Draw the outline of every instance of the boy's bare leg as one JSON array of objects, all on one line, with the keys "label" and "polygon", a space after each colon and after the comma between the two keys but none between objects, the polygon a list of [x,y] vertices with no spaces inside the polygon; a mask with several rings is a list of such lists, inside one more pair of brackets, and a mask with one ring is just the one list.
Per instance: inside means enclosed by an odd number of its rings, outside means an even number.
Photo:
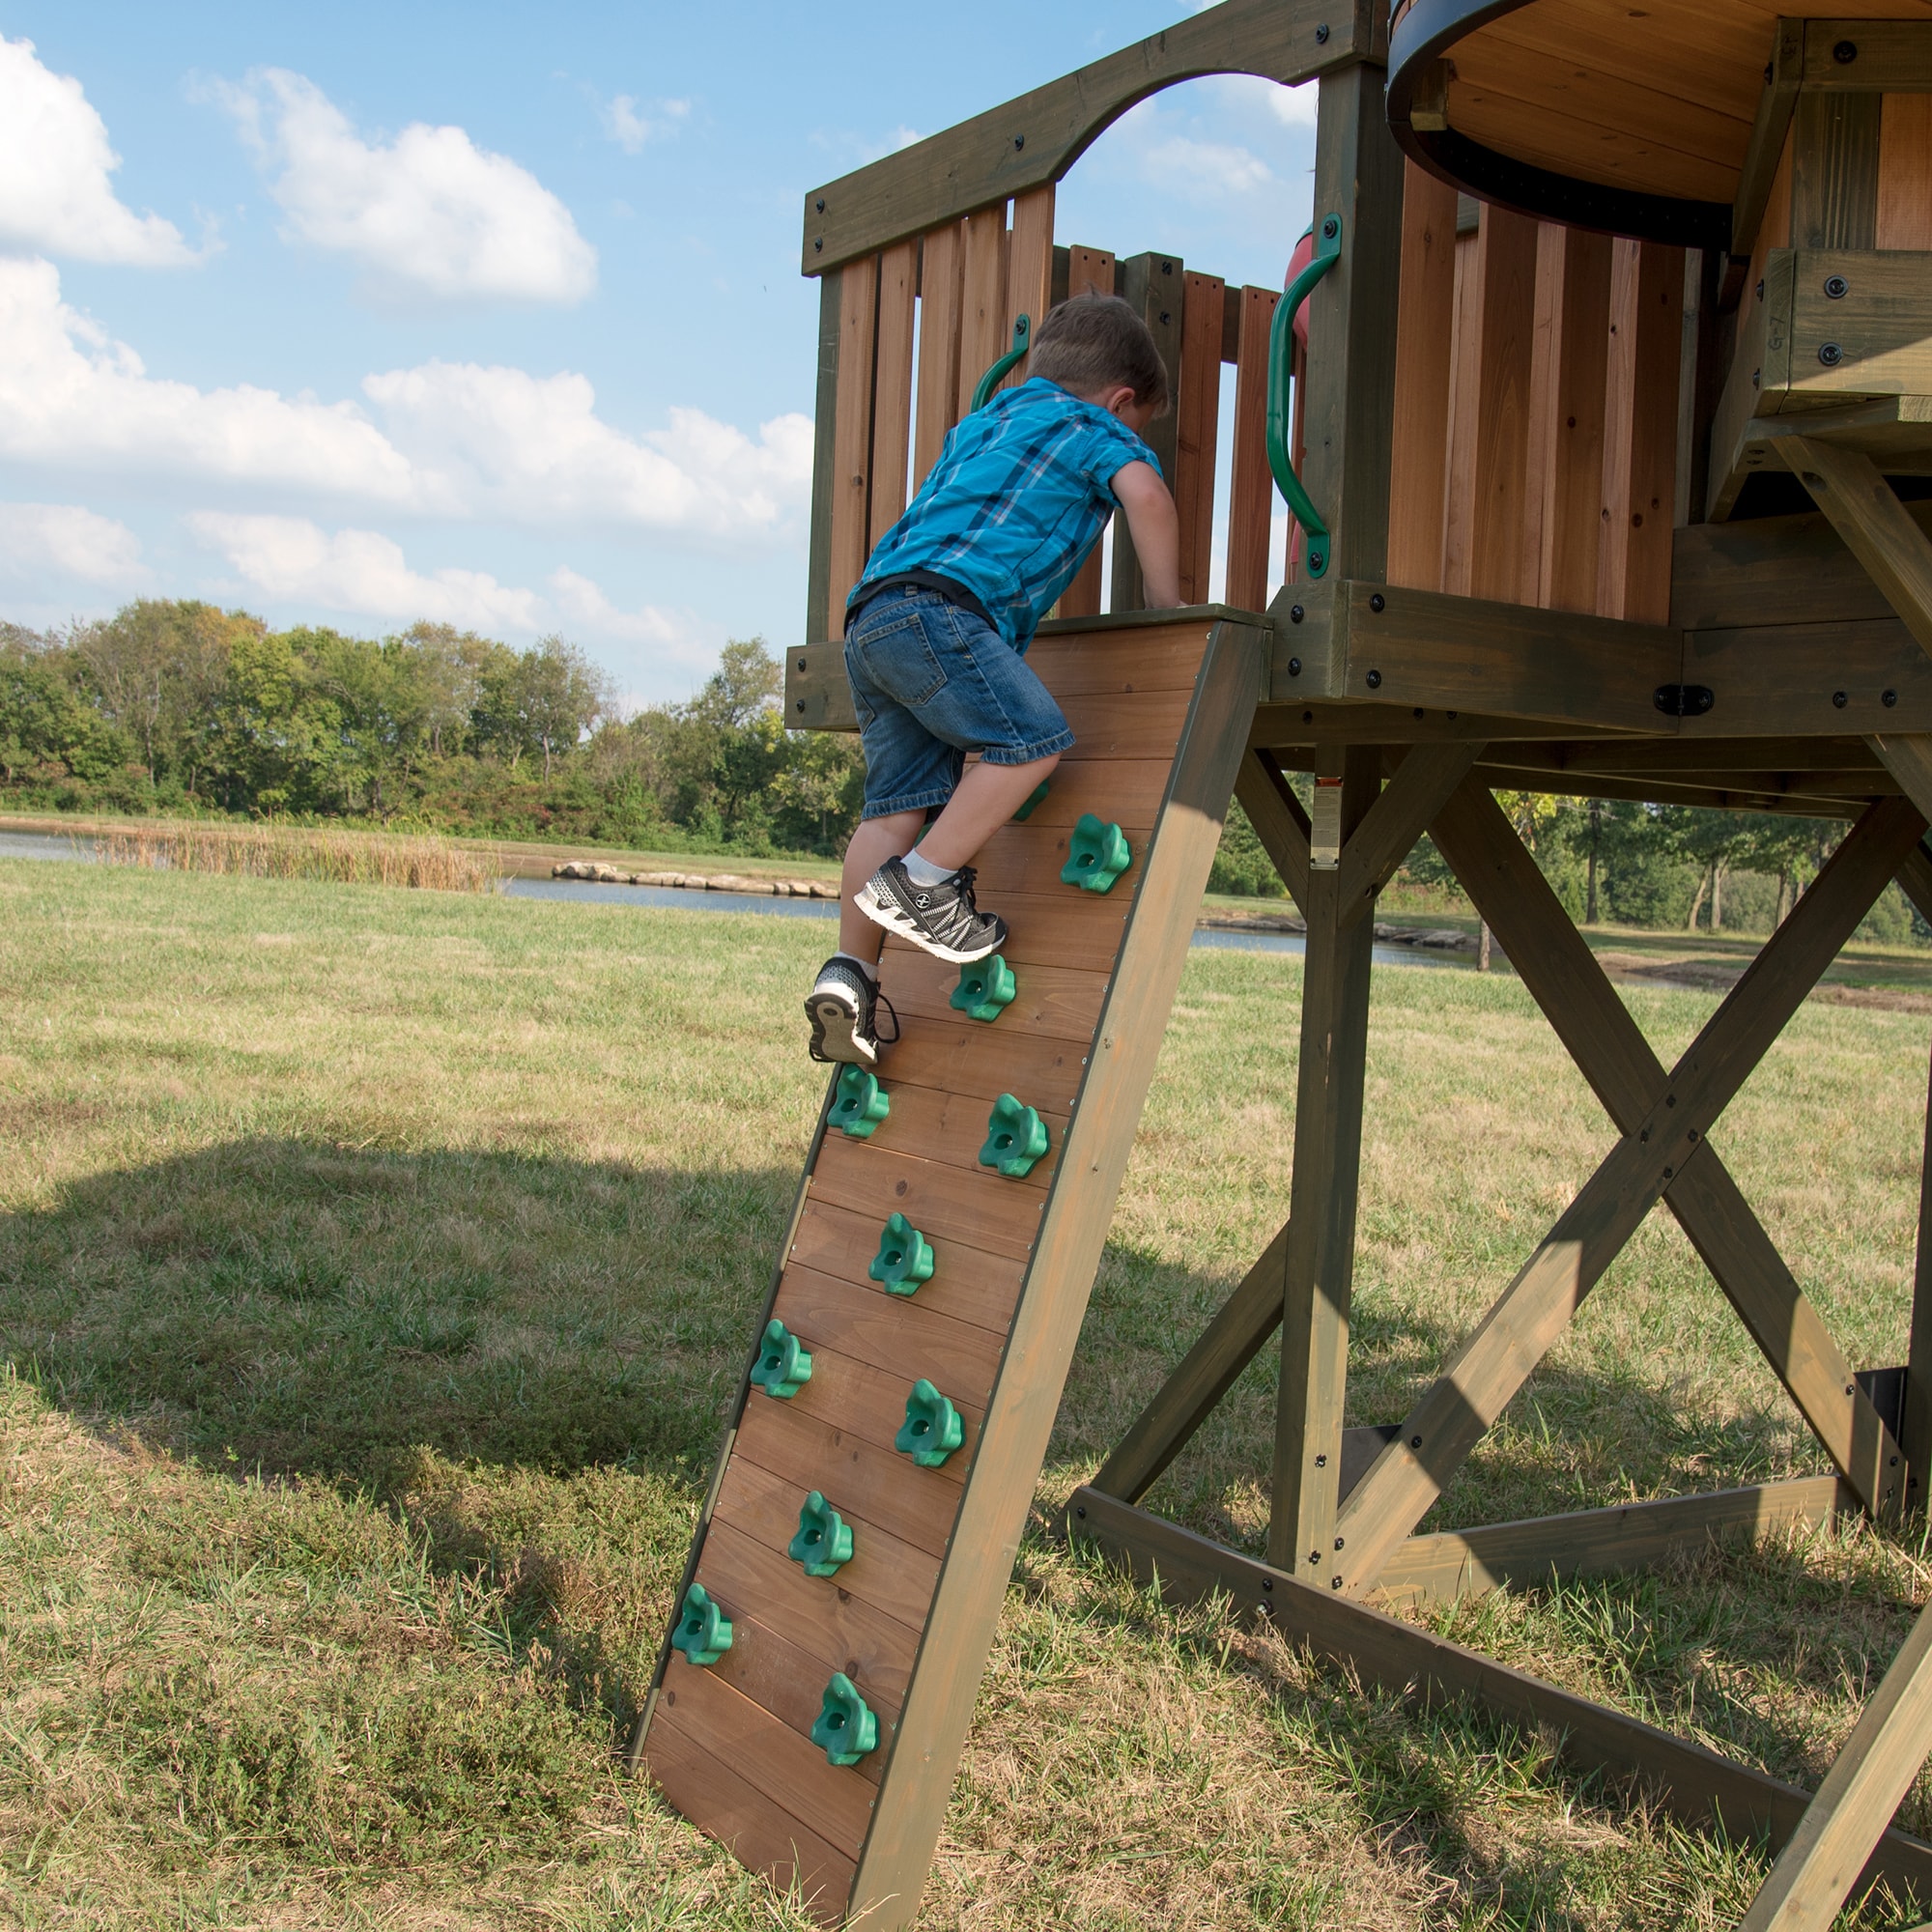
[{"label": "boy's bare leg", "polygon": [[[971,863],[991,834],[1008,821],[1043,780],[1047,779],[1059,762],[1058,753],[1020,766],[980,760],[965,771],[952,796],[919,844],[920,854],[932,864],[952,870]],[[910,850],[910,836],[904,843],[879,855],[878,863]],[[856,836],[847,857],[847,878],[851,876],[851,851],[858,844]],[[880,820],[876,824],[898,822]]]},{"label": "boy's bare leg", "polygon": [[926,819],[923,810],[915,810],[861,821],[848,843],[841,873],[838,951],[871,964],[878,960],[884,937],[883,929],[855,907],[855,895],[887,861],[909,852]]}]

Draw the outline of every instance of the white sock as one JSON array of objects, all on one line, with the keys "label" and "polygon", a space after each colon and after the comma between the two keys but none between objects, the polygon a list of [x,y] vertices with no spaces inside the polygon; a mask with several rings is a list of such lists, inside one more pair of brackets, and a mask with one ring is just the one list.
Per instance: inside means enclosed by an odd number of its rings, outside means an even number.
[{"label": "white sock", "polygon": [[[867,961],[847,952],[839,952],[832,955],[833,960],[842,960],[858,969],[872,984],[876,985],[879,978],[879,969],[876,961]],[[821,978],[826,969],[821,968]]]},{"label": "white sock", "polygon": [[901,862],[912,883],[922,887],[934,887],[946,882],[953,876],[955,868],[934,865],[915,849],[906,855]]}]

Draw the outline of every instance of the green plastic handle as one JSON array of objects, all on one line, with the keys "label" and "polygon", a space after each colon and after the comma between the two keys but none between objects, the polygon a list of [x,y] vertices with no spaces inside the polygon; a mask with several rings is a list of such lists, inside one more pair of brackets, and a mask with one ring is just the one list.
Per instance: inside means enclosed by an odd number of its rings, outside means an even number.
[{"label": "green plastic handle", "polygon": [[976,412],[984,406],[1005,377],[1027,355],[1030,331],[1030,316],[1021,313],[1015,321],[1010,350],[992,364],[980,378],[973,394],[969,413]]},{"label": "green plastic handle", "polygon": [[1307,296],[1339,260],[1342,237],[1342,217],[1331,213],[1321,221],[1315,254],[1289,288],[1275,311],[1271,332],[1265,441],[1273,481],[1308,538],[1305,560],[1310,578],[1321,578],[1328,567],[1329,528],[1311,500],[1293,467],[1291,446],[1290,393],[1294,318]]}]

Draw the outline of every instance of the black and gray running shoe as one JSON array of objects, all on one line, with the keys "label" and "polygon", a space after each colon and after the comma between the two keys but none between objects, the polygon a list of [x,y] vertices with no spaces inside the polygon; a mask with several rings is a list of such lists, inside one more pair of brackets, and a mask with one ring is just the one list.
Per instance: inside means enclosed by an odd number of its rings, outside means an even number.
[{"label": "black and gray running shoe", "polygon": [[940,884],[923,887],[912,882],[900,858],[889,860],[856,895],[853,904],[868,918],[942,960],[961,964],[977,961],[999,950],[1009,936],[1006,923],[995,915],[977,911],[974,893],[975,869],[964,866]]},{"label": "black and gray running shoe", "polygon": [[[872,980],[848,959],[835,956],[824,964],[805,1004],[811,1030],[810,1052],[813,1060],[829,1064],[853,1064],[869,1069],[877,1066],[880,1044],[891,1044],[898,1038],[897,1015]],[[882,1003],[893,1023],[893,1033],[882,1042],[877,1032],[876,1012]]]}]

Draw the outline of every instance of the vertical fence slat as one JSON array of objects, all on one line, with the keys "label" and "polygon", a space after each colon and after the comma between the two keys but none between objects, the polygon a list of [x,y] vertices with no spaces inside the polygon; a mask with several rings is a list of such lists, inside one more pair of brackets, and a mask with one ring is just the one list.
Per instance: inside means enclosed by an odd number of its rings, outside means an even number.
[{"label": "vertical fence slat", "polygon": [[904,511],[912,412],[913,355],[919,242],[909,240],[885,250],[880,259],[874,419],[872,436],[869,543],[875,545]]},{"label": "vertical fence slat", "polygon": [[1529,217],[1492,206],[1485,211],[1481,236],[1480,338],[1477,372],[1475,469],[1469,564],[1469,594],[1481,598],[1520,602],[1525,576],[1524,538],[1526,474],[1539,224]]},{"label": "vertical fence slat", "polygon": [[864,568],[869,546],[869,488],[878,276],[878,257],[846,264],[842,268],[837,400],[835,415],[828,594],[826,611],[827,637],[842,635],[845,601]]},{"label": "vertical fence slat", "polygon": [[1110,251],[1075,245],[1068,249],[1068,298],[1090,293],[1111,296],[1115,292],[1117,257]]},{"label": "vertical fence slat", "polygon": [[1591,612],[1596,607],[1601,525],[1605,381],[1610,321],[1611,242],[1608,237],[1547,223],[1538,238],[1538,354],[1532,387],[1529,521],[1535,532],[1535,576],[1524,601],[1572,612]]},{"label": "vertical fence slat", "polygon": [[987,368],[1009,348],[1010,331],[1006,320],[1005,297],[1008,243],[1005,204],[968,216],[965,221],[961,336],[955,421],[967,414],[974,390]]},{"label": "vertical fence slat", "polygon": [[1457,189],[1409,162],[1406,173],[1393,423],[1388,576],[1391,584],[1432,589],[1440,586],[1454,326]]},{"label": "vertical fence slat", "polygon": [[[1178,397],[1185,266],[1179,257],[1151,252],[1129,258],[1122,267],[1122,295],[1146,320],[1169,378],[1171,388]],[[1116,613],[1146,608],[1142,576],[1124,518],[1115,519],[1110,610]],[[1174,410],[1151,422],[1143,437],[1155,455],[1163,478],[1172,490],[1177,471],[1178,425]]]},{"label": "vertical fence slat", "polygon": [[[1037,330],[1050,305],[1053,276],[1054,186],[1050,185],[1013,199],[1009,249],[1006,304],[1006,336],[999,353],[1006,354],[1018,315],[1029,315],[1031,328]],[[1030,373],[1030,359],[1021,362],[1008,377],[1003,386],[1011,387],[1025,381]]]},{"label": "vertical fence slat", "polygon": [[1454,318],[1452,331],[1452,383],[1446,468],[1441,588],[1453,594],[1469,595],[1472,560],[1472,521],[1476,469],[1481,323],[1482,261],[1481,237],[1488,211],[1483,210],[1476,229],[1459,234],[1456,252]]},{"label": "vertical fence slat", "polygon": [[1231,499],[1226,603],[1239,609],[1263,612],[1266,609],[1273,486],[1265,447],[1268,340],[1279,291],[1246,286],[1241,294],[1232,460]]},{"label": "vertical fence slat", "polygon": [[962,298],[963,223],[952,222],[923,236],[919,302],[919,355],[913,487],[916,491],[939,456],[946,435],[957,420]]},{"label": "vertical fence slat", "polygon": [[1177,416],[1175,496],[1179,515],[1180,597],[1183,604],[1208,602],[1212,540],[1212,520],[1217,452],[1225,284],[1222,278],[1187,271],[1183,278],[1182,323]]},{"label": "vertical fence slat", "polygon": [[1684,250],[1620,240],[1613,244],[1610,348],[1606,380],[1602,526],[1597,609],[1602,615],[1654,623],[1667,622],[1673,533],[1677,423],[1684,289]]},{"label": "vertical fence slat", "polygon": [[1932,94],[1891,94],[1883,98],[1875,247],[1932,252]]}]

